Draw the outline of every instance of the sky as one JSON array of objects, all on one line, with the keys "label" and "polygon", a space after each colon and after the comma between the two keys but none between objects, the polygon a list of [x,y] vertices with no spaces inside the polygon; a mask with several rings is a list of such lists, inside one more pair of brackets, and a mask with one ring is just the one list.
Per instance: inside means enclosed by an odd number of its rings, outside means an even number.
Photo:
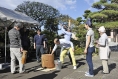
[{"label": "sky", "polygon": [[[55,8],[59,10],[61,14],[63,14],[68,15],[74,19],[76,19],[78,17],[82,17],[84,13],[85,10],[88,10],[95,11],[95,9],[91,7],[93,3],[98,1],[100,0],[28,0],[31,1],[39,2],[50,5]],[[17,6],[25,1],[29,1],[27,0],[0,0],[0,6],[3,7],[14,10]]]}]

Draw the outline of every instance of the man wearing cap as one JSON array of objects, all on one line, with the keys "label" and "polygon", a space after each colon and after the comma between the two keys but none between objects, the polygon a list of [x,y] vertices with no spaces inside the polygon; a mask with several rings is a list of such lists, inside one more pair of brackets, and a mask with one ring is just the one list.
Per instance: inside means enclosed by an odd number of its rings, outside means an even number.
[{"label": "man wearing cap", "polygon": [[56,38],[54,40],[55,45],[53,49],[51,54],[53,54],[57,47],[57,46],[64,47],[64,48],[61,53],[60,58],[61,63],[64,63],[64,59],[65,55],[67,52],[68,51],[69,51],[72,59],[73,65],[73,69],[76,69],[76,63],[74,55],[74,47],[72,42],[64,39],[60,39]]},{"label": "man wearing cap", "polygon": [[100,34],[100,37],[98,42],[99,50],[99,54],[100,58],[102,61],[103,69],[102,74],[108,74],[109,73],[108,62],[109,54],[110,50],[109,52],[108,39],[108,37],[105,32],[106,32],[104,26],[101,26],[98,30]]},{"label": "man wearing cap", "polygon": [[15,65],[16,57],[18,59],[19,63],[19,73],[24,73],[25,72],[24,67],[25,66],[21,63],[22,57],[22,53],[21,52],[23,49],[21,43],[20,33],[19,32],[20,28],[22,28],[22,27],[21,23],[15,23],[14,26],[8,33],[10,41],[10,49],[11,63],[11,73],[15,74],[16,72],[16,71],[15,67],[16,69]]},{"label": "man wearing cap", "polygon": [[85,76],[92,77],[94,76],[93,68],[92,55],[95,50],[94,43],[94,31],[92,29],[91,21],[92,20],[88,19],[87,20],[85,23],[85,28],[87,29],[86,40],[86,46],[84,52],[86,55],[86,60],[89,68],[87,72],[85,72]]}]

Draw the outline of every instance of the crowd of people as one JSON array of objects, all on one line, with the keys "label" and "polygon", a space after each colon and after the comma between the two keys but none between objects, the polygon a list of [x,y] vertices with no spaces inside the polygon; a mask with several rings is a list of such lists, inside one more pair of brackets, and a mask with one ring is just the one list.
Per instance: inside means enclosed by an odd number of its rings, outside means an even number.
[{"label": "crowd of people", "polygon": [[[103,70],[102,74],[108,74],[109,72],[108,63],[109,49],[108,42],[108,38],[105,32],[105,30],[104,26],[101,26],[98,30],[100,34],[100,37],[98,41],[94,42],[94,30],[93,32],[91,23],[92,24],[90,19],[87,19],[86,23],[85,21],[85,28],[87,29],[86,38],[86,43],[85,50],[83,51],[86,55],[86,60],[89,68],[88,71],[85,72],[85,76],[92,77],[94,77],[94,71],[93,67],[92,56],[93,52],[95,52],[95,42],[99,48],[100,59],[102,60]],[[15,64],[16,58],[18,59],[19,63],[19,73],[26,73],[24,63],[23,65],[21,61],[22,59],[22,51],[25,50],[29,50],[30,43],[30,39],[28,37],[28,32],[26,31],[26,27],[23,27],[23,29],[21,33],[18,31],[22,28],[22,24],[20,23],[15,23],[14,26],[8,33],[9,38],[10,42],[10,47],[11,65],[11,73],[15,74],[16,73]],[[73,42],[69,39],[71,39],[72,33],[70,28],[64,28],[65,26],[67,27],[67,25],[61,25],[61,29],[63,32],[64,36],[65,37],[60,39],[55,37],[54,42],[55,45],[51,52],[51,54],[55,54],[54,53],[58,46],[62,47],[61,48],[61,50],[59,58],[60,61],[63,65],[65,56],[67,53],[69,58],[73,66],[73,69],[77,69],[76,58],[75,60],[74,51],[74,47]],[[38,63],[41,61],[41,55],[45,53],[46,43],[46,41],[48,38],[46,40],[45,35],[41,34],[41,30],[39,29],[37,29],[37,33],[34,37],[34,46],[33,46],[36,51],[36,59]],[[27,55],[30,56],[30,54]]]}]

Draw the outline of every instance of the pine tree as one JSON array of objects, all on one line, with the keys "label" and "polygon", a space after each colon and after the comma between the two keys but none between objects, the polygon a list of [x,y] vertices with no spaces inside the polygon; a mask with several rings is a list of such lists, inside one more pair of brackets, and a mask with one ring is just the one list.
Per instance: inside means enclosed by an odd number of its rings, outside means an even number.
[{"label": "pine tree", "polygon": [[111,29],[112,28],[118,28],[118,0],[100,0],[99,2],[93,3],[92,7],[98,9],[98,11],[97,12],[93,12],[88,15],[88,17],[92,18],[93,24],[95,26],[98,28],[99,26],[103,25],[107,28]]}]

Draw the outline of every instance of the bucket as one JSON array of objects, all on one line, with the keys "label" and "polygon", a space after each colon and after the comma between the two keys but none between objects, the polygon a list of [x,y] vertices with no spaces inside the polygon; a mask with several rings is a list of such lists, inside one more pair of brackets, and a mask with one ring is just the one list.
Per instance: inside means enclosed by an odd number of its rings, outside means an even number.
[{"label": "bucket", "polygon": [[57,60],[55,60],[55,66],[56,70],[61,70],[62,66],[62,65],[61,61]]}]

